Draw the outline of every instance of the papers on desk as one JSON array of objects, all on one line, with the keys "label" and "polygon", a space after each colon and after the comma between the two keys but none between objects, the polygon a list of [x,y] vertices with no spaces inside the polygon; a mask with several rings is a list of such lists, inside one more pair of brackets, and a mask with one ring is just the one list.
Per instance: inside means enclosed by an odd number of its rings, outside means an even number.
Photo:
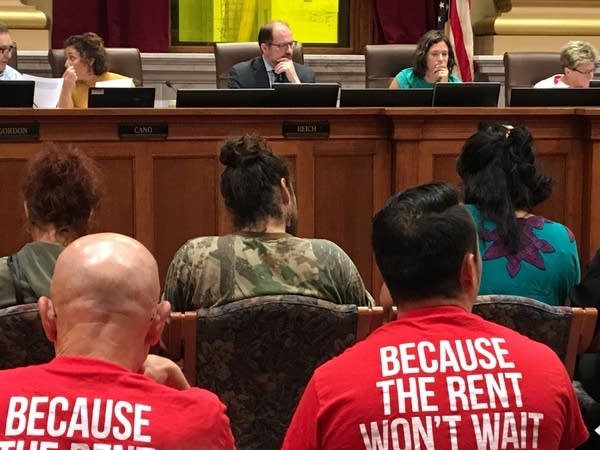
[{"label": "papers on desk", "polygon": [[34,76],[26,74],[22,74],[24,79],[34,81],[35,85],[34,96],[34,107],[41,108],[56,108],[62,88],[63,82],[63,78],[47,78]]},{"label": "papers on desk", "polygon": [[108,87],[124,87],[129,88],[134,86],[133,79],[131,78],[124,78],[122,79],[109,80],[103,81],[99,81],[95,83],[95,87],[97,88]]}]

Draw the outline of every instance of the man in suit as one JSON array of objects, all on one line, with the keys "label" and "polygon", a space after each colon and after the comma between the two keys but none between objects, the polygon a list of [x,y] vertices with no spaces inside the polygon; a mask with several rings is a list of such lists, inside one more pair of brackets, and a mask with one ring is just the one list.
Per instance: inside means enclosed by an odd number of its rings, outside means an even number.
[{"label": "man in suit", "polygon": [[23,78],[19,72],[7,64],[9,63],[12,54],[15,50],[15,46],[8,29],[4,23],[0,22],[0,80],[19,80]]},{"label": "man in suit", "polygon": [[292,57],[296,43],[293,39],[292,33],[288,25],[281,21],[272,21],[261,27],[258,37],[261,55],[249,60],[234,65],[230,71],[228,84],[228,88],[270,88],[273,83],[315,83],[315,72],[306,66],[293,62]]}]

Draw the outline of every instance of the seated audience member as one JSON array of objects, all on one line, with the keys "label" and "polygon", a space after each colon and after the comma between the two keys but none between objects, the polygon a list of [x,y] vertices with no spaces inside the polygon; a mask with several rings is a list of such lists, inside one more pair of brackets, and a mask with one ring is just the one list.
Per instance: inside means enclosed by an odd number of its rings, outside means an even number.
[{"label": "seated audience member", "polygon": [[16,70],[7,64],[16,48],[14,43],[10,35],[8,27],[4,23],[0,22],[0,81],[9,80],[19,80],[23,79],[22,75]]},{"label": "seated audience member", "polygon": [[228,88],[270,88],[273,83],[315,83],[315,72],[307,66],[293,62],[292,57],[296,43],[293,39],[292,33],[288,25],[281,21],[273,21],[266,24],[259,30],[258,39],[261,55],[250,60],[236,64],[230,70]]},{"label": "seated audience member", "polygon": [[65,108],[88,108],[88,92],[90,87],[94,87],[97,82],[128,78],[122,75],[110,72],[108,67],[106,50],[102,38],[93,32],[89,32],[69,37],[65,42],[65,51],[66,59],[63,86],[57,107]]},{"label": "seated audience member", "polygon": [[526,127],[495,124],[480,124],[479,130],[466,141],[457,162],[457,170],[462,180],[465,202],[478,228],[480,249],[483,262],[483,272],[480,294],[503,294],[530,297],[551,305],[563,305],[571,288],[579,282],[580,269],[576,242],[572,232],[565,226],[533,213],[532,209],[550,196],[552,188],[552,180],[541,173],[536,160],[531,133]]},{"label": "seated audience member", "polygon": [[222,305],[230,302],[264,295],[295,294],[319,298],[340,304],[370,305],[372,301],[354,264],[344,251],[331,241],[320,239],[307,239],[295,237],[297,218],[297,205],[291,178],[284,161],[274,154],[263,139],[257,136],[246,135],[228,140],[221,149],[220,162],[226,167],[221,176],[221,191],[237,231],[233,235],[201,237],[188,241],[176,253],[169,267],[165,283],[164,298],[169,300],[177,312]]},{"label": "seated audience member", "polygon": [[430,30],[423,35],[418,42],[413,59],[413,67],[404,69],[398,73],[390,83],[390,88],[433,88],[436,83],[460,83],[461,81],[452,71],[456,65],[455,54],[449,39],[441,30]]},{"label": "seated audience member", "polygon": [[538,82],[533,86],[536,88],[589,88],[590,82],[593,78],[598,54],[594,47],[589,43],[581,41],[570,41],[561,49],[560,58],[560,62],[563,68],[563,73],[554,75]]},{"label": "seated audience member", "polygon": [[77,238],[87,233],[90,217],[98,205],[101,192],[101,175],[93,160],[77,150],[48,147],[35,155],[27,162],[25,176],[21,189],[24,200],[24,209],[29,231],[32,241],[11,256],[0,258],[0,308],[11,306],[21,303],[35,303],[40,296],[49,294],[50,281],[57,258],[65,246]]},{"label": "seated audience member", "polygon": [[105,448],[186,449],[234,449],[234,443],[224,406],[213,393],[197,388],[190,388],[181,371],[173,362],[157,356],[147,358],[150,347],[158,342],[170,309],[169,303],[159,299],[160,291],[157,263],[148,250],[134,239],[119,234],[103,233],[82,237],[71,244],[59,255],[51,286],[51,298],[43,296],[39,299],[40,315],[45,333],[54,344],[57,356],[50,363],[0,371],[0,442],[6,448],[63,448],[78,449]]},{"label": "seated audience member", "polygon": [[309,382],[295,412],[283,444],[284,449],[317,449],[426,448],[447,449],[505,448],[572,449],[588,437],[568,374],[558,357],[549,347],[471,313],[477,294],[481,270],[475,226],[469,213],[459,202],[456,190],[447,183],[431,183],[412,188],[393,196],[374,217],[372,240],[376,261],[399,312],[399,318],[377,329],[365,339],[318,368]]}]

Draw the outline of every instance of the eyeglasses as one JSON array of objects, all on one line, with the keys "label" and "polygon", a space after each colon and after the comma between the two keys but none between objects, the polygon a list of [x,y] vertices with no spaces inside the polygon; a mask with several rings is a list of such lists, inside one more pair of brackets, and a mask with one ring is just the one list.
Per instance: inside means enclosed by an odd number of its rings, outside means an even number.
[{"label": "eyeglasses", "polygon": [[279,43],[270,43],[267,45],[277,47],[280,49],[284,49],[290,47],[293,49],[297,45],[297,41],[291,41],[293,42]]},{"label": "eyeglasses", "polygon": [[11,45],[9,46],[0,46],[0,53],[4,54],[7,53],[14,51],[16,48],[16,46],[15,45]]},{"label": "eyeglasses", "polygon": [[594,73],[595,72],[595,68],[593,68],[587,71],[583,71],[578,69],[574,67],[573,67],[570,69],[584,75],[590,75]]}]

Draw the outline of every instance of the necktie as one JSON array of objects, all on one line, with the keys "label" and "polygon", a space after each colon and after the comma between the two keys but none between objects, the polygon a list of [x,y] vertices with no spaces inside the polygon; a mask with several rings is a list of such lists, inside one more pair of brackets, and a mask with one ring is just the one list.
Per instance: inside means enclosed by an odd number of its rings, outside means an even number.
[{"label": "necktie", "polygon": [[285,73],[278,73],[280,74],[275,73],[274,83],[284,83],[286,82],[286,78],[284,74]]}]

